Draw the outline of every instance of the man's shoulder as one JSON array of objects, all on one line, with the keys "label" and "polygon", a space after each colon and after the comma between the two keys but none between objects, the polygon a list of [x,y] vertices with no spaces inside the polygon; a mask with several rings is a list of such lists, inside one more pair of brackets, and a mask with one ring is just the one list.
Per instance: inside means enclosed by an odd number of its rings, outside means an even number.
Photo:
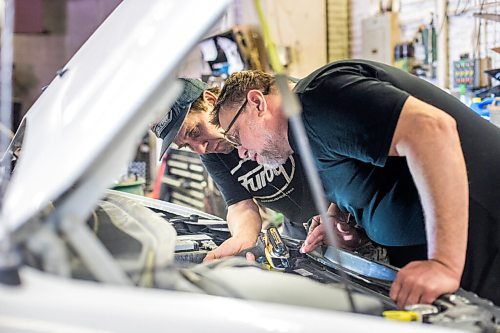
[{"label": "man's shoulder", "polygon": [[317,69],[302,79],[298,81],[294,89],[294,92],[300,94],[310,89],[314,82],[319,79],[324,80],[333,79],[337,80],[346,74],[350,76],[362,76],[377,77],[379,71],[384,71],[387,65],[371,61],[358,59],[346,60],[336,61],[325,65]]}]

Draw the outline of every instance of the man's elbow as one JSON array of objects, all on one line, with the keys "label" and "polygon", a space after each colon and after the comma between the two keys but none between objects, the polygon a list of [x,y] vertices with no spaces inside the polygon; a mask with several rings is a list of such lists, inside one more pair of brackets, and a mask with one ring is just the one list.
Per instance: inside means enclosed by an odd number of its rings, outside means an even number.
[{"label": "man's elbow", "polygon": [[414,114],[413,120],[409,121],[403,134],[399,136],[399,139],[395,146],[398,156],[407,156],[416,150],[420,147],[428,147],[433,146],[434,148],[443,147],[451,147],[455,145],[459,145],[459,136],[455,119],[446,113],[440,110],[435,110],[438,112],[422,113]]},{"label": "man's elbow", "polygon": [[420,130],[422,130],[425,135],[437,143],[438,140],[448,141],[450,140],[454,141],[458,140],[458,133],[456,120],[445,112],[442,111],[435,113],[431,116],[423,117],[417,125]]}]

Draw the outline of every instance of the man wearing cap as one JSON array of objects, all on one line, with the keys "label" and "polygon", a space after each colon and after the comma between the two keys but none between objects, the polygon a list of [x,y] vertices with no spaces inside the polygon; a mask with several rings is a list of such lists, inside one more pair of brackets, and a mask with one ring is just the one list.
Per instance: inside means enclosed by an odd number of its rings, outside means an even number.
[{"label": "man wearing cap", "polygon": [[[295,238],[305,239],[305,231],[301,224],[316,214],[315,206],[311,199],[308,185],[304,181],[304,176],[299,157],[294,154],[288,157],[284,164],[276,167],[265,167],[249,159],[241,159],[231,143],[226,140],[220,130],[209,122],[210,113],[217,100],[219,91],[217,87],[211,88],[201,81],[193,79],[181,79],[184,84],[184,90],[172,107],[157,124],[151,128],[158,138],[163,139],[160,158],[164,155],[171,143],[175,142],[179,147],[188,147],[201,155],[201,159],[209,173],[216,183],[223,196],[228,207],[227,222],[233,236],[215,250],[208,254],[206,260],[230,256],[254,245],[261,228],[262,223],[258,207],[253,199],[266,207],[282,213],[292,222],[287,225],[289,235]],[[337,233],[344,247],[352,249],[362,245],[362,240],[351,226],[341,222],[347,218],[332,205],[330,212],[338,226]]]}]

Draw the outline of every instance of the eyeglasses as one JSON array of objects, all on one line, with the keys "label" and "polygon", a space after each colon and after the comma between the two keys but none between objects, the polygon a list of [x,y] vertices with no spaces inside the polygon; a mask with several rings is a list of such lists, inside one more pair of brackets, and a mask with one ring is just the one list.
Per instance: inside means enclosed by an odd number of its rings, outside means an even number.
[{"label": "eyeglasses", "polygon": [[229,133],[230,130],[236,121],[237,119],[244,109],[247,103],[248,99],[245,99],[245,101],[241,106],[235,115],[227,128],[224,132],[223,134],[226,140],[235,147],[237,147],[241,146],[241,143],[239,142],[239,138],[235,135]]}]

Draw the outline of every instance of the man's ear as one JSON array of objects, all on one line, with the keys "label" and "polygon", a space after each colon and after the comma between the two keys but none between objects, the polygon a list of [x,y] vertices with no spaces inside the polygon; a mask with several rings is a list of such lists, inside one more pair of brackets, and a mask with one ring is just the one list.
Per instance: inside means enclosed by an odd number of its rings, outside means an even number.
[{"label": "man's ear", "polygon": [[215,106],[215,105],[217,101],[217,96],[210,91],[208,90],[204,90],[203,93],[203,98],[205,102],[209,103],[212,107]]},{"label": "man's ear", "polygon": [[255,90],[250,90],[247,94],[247,99],[250,104],[254,105],[258,112],[259,117],[264,112],[267,110],[266,105],[266,101],[261,91],[259,90],[253,89]]}]

